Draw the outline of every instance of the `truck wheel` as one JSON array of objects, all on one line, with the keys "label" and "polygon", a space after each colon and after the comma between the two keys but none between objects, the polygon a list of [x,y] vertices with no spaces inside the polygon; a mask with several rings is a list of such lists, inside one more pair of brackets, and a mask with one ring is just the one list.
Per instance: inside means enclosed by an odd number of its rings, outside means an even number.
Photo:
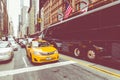
[{"label": "truck wheel", "polygon": [[75,48],[74,51],[74,56],[76,57],[80,57],[81,53],[82,52],[78,49],[80,48]]},{"label": "truck wheel", "polygon": [[87,55],[88,60],[93,61],[95,60],[97,56],[95,51],[93,50],[88,50]]}]

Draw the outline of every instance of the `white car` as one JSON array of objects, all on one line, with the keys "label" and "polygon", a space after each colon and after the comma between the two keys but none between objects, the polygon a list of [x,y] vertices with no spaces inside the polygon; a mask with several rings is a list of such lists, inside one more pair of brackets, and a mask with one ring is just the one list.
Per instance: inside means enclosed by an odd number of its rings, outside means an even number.
[{"label": "white car", "polygon": [[7,41],[0,41],[0,62],[3,61],[12,60],[13,56],[14,55],[13,50],[10,46],[10,43]]},{"label": "white car", "polygon": [[15,52],[16,51],[18,50],[18,44],[13,40],[11,40],[10,42],[11,44],[11,46]]}]

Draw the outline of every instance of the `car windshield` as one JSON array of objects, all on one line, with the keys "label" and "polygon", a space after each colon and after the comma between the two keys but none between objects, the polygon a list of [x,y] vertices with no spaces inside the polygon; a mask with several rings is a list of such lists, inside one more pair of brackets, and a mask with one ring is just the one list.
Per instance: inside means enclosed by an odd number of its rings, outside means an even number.
[{"label": "car windshield", "polygon": [[33,47],[43,47],[50,46],[50,43],[46,42],[33,41],[32,44]]},{"label": "car windshield", "polygon": [[0,44],[0,48],[4,48],[9,47],[9,43],[7,42],[3,42],[1,43]]},{"label": "car windshield", "polygon": [[15,41],[11,41],[10,40],[11,44],[16,44],[16,42]]}]

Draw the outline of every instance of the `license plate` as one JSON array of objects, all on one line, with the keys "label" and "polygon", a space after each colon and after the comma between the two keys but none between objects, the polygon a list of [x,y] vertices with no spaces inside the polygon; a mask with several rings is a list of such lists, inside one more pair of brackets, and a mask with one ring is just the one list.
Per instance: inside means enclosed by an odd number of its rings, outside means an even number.
[{"label": "license plate", "polygon": [[51,60],[51,57],[47,57],[49,58],[46,58],[46,60]]}]

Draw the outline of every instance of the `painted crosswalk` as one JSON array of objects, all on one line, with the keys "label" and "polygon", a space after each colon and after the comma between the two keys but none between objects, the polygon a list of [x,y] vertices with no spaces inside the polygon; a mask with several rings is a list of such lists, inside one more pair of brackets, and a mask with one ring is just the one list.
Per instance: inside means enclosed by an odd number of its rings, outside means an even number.
[{"label": "painted crosswalk", "polygon": [[35,71],[40,70],[51,68],[62,66],[71,64],[75,64],[77,62],[71,61],[66,61],[64,62],[60,62],[49,64],[44,65],[40,66],[29,67],[18,69],[11,70],[5,71],[1,71],[0,73],[0,77],[5,76],[7,76],[10,75],[8,76],[18,74],[22,73]]}]

